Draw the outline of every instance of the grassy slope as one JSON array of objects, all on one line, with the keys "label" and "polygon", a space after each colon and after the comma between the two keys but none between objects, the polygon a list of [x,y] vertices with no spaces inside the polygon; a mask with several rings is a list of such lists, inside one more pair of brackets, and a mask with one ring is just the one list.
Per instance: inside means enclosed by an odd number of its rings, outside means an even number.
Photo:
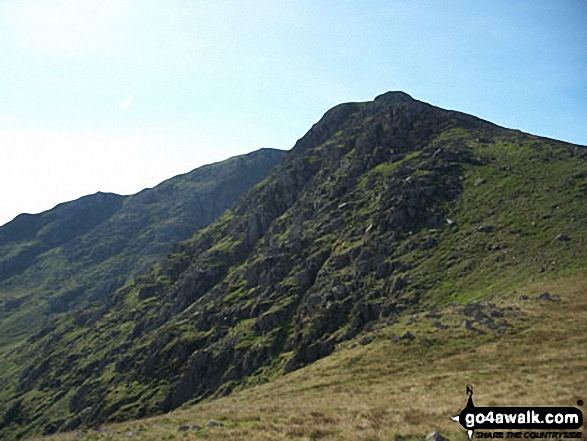
[{"label": "grassy slope", "polygon": [[[587,187],[585,159],[580,157],[586,150],[581,147],[571,148],[563,143],[516,132],[509,132],[495,136],[491,144],[485,143],[472,133],[449,132],[442,135],[453,142],[463,142],[472,147],[480,163],[465,166],[462,176],[464,192],[450,212],[448,218],[456,222],[457,228],[449,228],[437,233],[421,232],[437,238],[438,246],[431,250],[408,253],[405,259],[417,267],[411,277],[421,281],[421,285],[431,287],[425,297],[430,303],[472,300],[496,293],[505,292],[511,288],[546,277],[552,272],[557,273],[585,268],[587,263],[586,247],[587,229],[584,221],[587,210],[585,195]],[[559,234],[565,234],[572,239],[566,242],[556,240]],[[492,231],[485,233],[478,231],[479,226],[490,226]]]},{"label": "grassy slope", "polygon": [[[408,324],[408,316],[393,325],[383,326],[372,333],[373,341],[365,345],[350,342],[330,356],[307,367],[263,385],[178,410],[168,415],[104,427],[99,431],[79,432],[54,436],[47,440],[113,440],[131,438],[139,440],[186,439],[251,440],[277,440],[281,439],[384,440],[399,436],[416,439],[436,429],[453,439],[465,439],[466,435],[460,426],[447,419],[461,410],[465,403],[464,386],[469,383],[475,387],[476,405],[490,406],[543,405],[568,406],[587,396],[587,295],[587,272],[577,272],[570,276],[534,283],[518,289],[516,293],[493,299],[494,310],[504,311],[504,318],[511,326],[502,334],[475,323],[473,332],[467,330],[460,324],[465,317],[462,306],[448,306],[437,311],[441,318],[426,318],[424,313],[413,315],[416,323]],[[403,334],[407,328],[416,336],[414,341],[393,343],[389,337]],[[559,301],[538,300],[538,296],[545,291],[562,296]],[[200,432],[179,432],[179,427],[187,424],[204,426]],[[205,427],[210,419],[221,421],[225,427]],[[433,324],[439,320],[446,329],[437,329]]]}]

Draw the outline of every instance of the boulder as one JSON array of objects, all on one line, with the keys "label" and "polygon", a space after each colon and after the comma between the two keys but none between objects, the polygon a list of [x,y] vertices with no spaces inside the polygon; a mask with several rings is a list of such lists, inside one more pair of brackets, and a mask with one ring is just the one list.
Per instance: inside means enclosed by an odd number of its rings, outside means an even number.
[{"label": "boulder", "polygon": [[436,431],[434,431],[427,435],[426,440],[429,441],[449,441],[449,439],[443,436],[438,432]]},{"label": "boulder", "polygon": [[401,340],[406,340],[411,342],[412,341],[415,339],[415,335],[412,332],[408,331],[401,336]]}]

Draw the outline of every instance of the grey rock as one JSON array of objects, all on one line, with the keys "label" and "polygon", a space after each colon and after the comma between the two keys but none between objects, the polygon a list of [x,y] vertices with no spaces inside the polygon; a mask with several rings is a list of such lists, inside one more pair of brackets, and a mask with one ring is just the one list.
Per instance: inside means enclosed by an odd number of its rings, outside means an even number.
[{"label": "grey rock", "polygon": [[494,318],[500,318],[504,316],[503,312],[497,309],[494,309],[490,311],[489,315]]},{"label": "grey rock", "polygon": [[466,304],[463,310],[464,314],[472,318],[477,321],[480,321],[488,317],[486,315],[483,311],[483,307],[481,304],[477,303],[469,303],[467,304]]},{"label": "grey rock", "polygon": [[415,338],[414,334],[409,331],[408,331],[402,335],[401,338],[402,340],[413,341]]},{"label": "grey rock", "polygon": [[223,423],[215,420],[211,420],[207,422],[207,427],[223,427],[224,425]]},{"label": "grey rock", "polygon": [[539,300],[552,301],[556,301],[560,300],[560,296],[556,294],[552,295],[548,292],[541,293],[538,297]]},{"label": "grey rock", "polygon": [[488,233],[493,232],[494,229],[493,226],[489,225],[481,225],[477,227],[477,231],[479,232]]},{"label": "grey rock", "polygon": [[391,293],[396,293],[402,291],[408,284],[407,279],[404,277],[400,276],[395,279],[391,287]]},{"label": "grey rock", "polygon": [[565,234],[560,234],[555,238],[559,241],[561,241],[566,242],[571,240],[571,238]]},{"label": "grey rock", "polygon": [[372,336],[368,336],[361,339],[360,344],[363,345],[367,345],[371,343],[374,339]]},{"label": "grey rock", "polygon": [[463,327],[467,330],[473,330],[472,322],[466,319],[462,322]]},{"label": "grey rock", "polygon": [[429,441],[449,441],[449,439],[443,436],[438,432],[436,431],[434,431],[427,435],[426,440]]}]

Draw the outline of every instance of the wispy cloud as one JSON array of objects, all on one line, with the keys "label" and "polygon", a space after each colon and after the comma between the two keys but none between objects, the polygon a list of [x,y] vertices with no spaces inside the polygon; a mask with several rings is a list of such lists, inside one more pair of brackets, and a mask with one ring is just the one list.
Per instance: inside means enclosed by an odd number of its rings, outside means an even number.
[{"label": "wispy cloud", "polygon": [[133,97],[132,94],[129,94],[129,95],[125,101],[120,105],[120,109],[123,113],[131,104],[132,100]]}]

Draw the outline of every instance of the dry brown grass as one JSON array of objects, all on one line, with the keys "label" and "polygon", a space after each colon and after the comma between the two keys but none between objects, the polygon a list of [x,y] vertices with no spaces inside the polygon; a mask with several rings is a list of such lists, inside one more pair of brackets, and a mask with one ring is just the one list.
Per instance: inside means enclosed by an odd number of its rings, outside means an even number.
[{"label": "dry brown grass", "polygon": [[[447,329],[434,329],[421,313],[417,323],[411,327],[418,338],[414,342],[394,344],[388,338],[407,329],[405,321],[376,331],[379,338],[369,345],[344,348],[329,357],[267,384],[176,411],[168,415],[105,427],[108,432],[71,433],[54,436],[48,440],[116,440],[129,438],[139,440],[362,440],[393,440],[398,436],[405,438],[420,438],[435,429],[453,439],[467,439],[463,430],[448,418],[460,411],[465,403],[465,384],[473,384],[475,389],[475,403],[479,406],[550,405],[563,406],[574,405],[578,399],[587,400],[587,276],[583,274],[552,282],[532,285],[513,295],[493,300],[499,306],[516,306],[507,319],[516,326],[500,335],[490,331],[467,331],[460,324],[463,317],[458,306],[442,310],[442,320]],[[185,424],[205,425],[211,419],[222,421],[225,427],[206,428],[199,432],[179,432],[178,427]],[[535,300],[544,290],[561,295],[562,299],[556,302]],[[520,301],[520,295],[528,295],[532,300]]]}]

